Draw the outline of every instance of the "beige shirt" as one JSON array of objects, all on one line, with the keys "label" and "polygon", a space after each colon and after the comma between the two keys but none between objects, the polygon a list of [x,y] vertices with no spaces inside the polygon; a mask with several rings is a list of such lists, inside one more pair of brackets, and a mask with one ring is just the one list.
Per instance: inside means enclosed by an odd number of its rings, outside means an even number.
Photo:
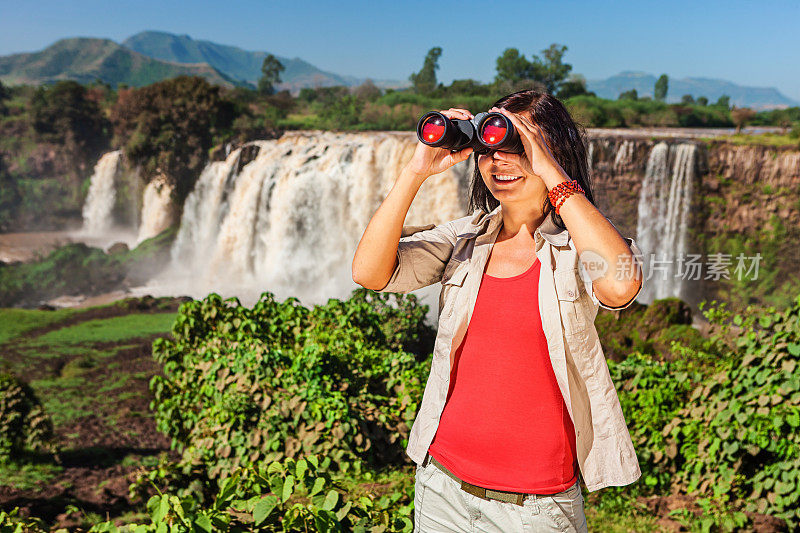
[{"label": "beige shirt", "polygon": [[[540,261],[539,302],[541,319],[555,376],[575,428],[577,453],[581,476],[590,492],[612,485],[622,486],[632,483],[642,475],[620,404],[594,324],[599,305],[609,309],[622,309],[631,305],[635,297],[625,306],[613,308],[600,303],[593,291],[592,281],[580,276],[577,251],[567,231],[555,226],[548,215],[535,232],[536,254]],[[397,249],[398,265],[382,292],[406,293],[438,282],[443,283],[439,300],[439,321],[431,368],[418,414],[410,432],[407,453],[417,464],[421,463],[436,432],[449,387],[451,361],[466,332],[475,304],[484,269],[502,223],[501,205],[489,213],[479,210],[468,216],[436,226],[405,226]],[[625,238],[641,267],[641,252],[632,238]]]}]

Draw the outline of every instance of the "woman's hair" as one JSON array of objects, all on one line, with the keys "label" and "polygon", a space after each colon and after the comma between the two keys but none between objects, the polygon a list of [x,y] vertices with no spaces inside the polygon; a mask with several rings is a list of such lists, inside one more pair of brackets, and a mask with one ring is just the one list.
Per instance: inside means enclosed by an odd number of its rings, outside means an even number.
[{"label": "woman's hair", "polygon": [[[491,106],[505,109],[518,114],[527,114],[531,121],[541,129],[557,162],[570,177],[578,182],[585,192],[586,198],[594,205],[588,167],[587,152],[588,145],[584,128],[580,125],[576,124],[563,104],[552,95],[532,90],[522,90],[501,98]],[[478,165],[478,154],[474,154],[474,171],[468,211],[472,213],[475,209],[481,209],[488,213],[499,205],[499,201],[493,196],[483,180]],[[566,229],[562,219],[555,212],[547,197],[542,208],[545,216],[550,215],[554,223],[561,229]]]}]

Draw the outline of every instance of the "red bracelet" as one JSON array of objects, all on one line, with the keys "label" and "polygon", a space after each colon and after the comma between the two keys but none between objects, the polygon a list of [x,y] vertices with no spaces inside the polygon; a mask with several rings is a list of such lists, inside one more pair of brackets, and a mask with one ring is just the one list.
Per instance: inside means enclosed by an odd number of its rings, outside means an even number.
[{"label": "red bracelet", "polygon": [[556,214],[558,215],[561,206],[568,197],[576,192],[585,194],[585,192],[576,180],[572,179],[560,183],[554,187],[547,193],[551,204],[555,207]]}]

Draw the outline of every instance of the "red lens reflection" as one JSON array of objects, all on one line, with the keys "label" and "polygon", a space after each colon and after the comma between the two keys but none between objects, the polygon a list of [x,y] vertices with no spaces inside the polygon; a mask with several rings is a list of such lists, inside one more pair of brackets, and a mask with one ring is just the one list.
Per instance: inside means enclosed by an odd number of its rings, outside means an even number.
[{"label": "red lens reflection", "polygon": [[497,144],[504,138],[508,130],[506,123],[501,117],[493,117],[484,123],[481,133],[482,140],[487,144]]},{"label": "red lens reflection", "polygon": [[445,131],[445,124],[443,119],[438,116],[432,116],[424,123],[421,129],[423,139],[427,142],[436,142],[441,139]]}]

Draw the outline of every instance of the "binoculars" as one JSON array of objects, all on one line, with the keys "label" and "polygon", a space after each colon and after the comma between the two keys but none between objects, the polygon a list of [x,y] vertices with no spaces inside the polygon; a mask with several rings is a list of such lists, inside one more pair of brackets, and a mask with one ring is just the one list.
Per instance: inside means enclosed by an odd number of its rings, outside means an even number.
[{"label": "binoculars", "polygon": [[512,123],[506,116],[498,112],[480,113],[470,120],[451,119],[436,111],[431,111],[422,116],[417,125],[417,135],[419,140],[426,145],[458,151],[471,146],[476,154],[485,154],[495,151],[502,151],[512,153],[523,153],[524,149],[521,140]]}]

